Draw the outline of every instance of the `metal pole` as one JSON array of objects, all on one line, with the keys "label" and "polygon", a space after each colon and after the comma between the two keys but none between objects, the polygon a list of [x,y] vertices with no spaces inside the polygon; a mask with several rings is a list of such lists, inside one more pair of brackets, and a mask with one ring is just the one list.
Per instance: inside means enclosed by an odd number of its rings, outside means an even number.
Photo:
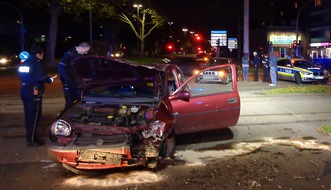
[{"label": "metal pole", "polygon": [[89,17],[89,23],[90,27],[89,25],[90,33],[90,48],[92,52],[93,43],[93,39],[92,26],[92,9],[91,0],[90,2]]},{"label": "metal pole", "polygon": [[249,0],[244,0],[244,23],[243,30],[244,34],[243,35],[244,39],[243,44],[243,51],[244,59],[249,59]]},{"label": "metal pole", "polygon": [[23,16],[20,10],[15,6],[11,4],[3,2],[0,2],[0,5],[5,5],[9,6],[13,8],[19,13],[21,25],[20,28],[20,35],[21,47],[21,51],[24,51],[24,32],[25,34],[24,23]]}]

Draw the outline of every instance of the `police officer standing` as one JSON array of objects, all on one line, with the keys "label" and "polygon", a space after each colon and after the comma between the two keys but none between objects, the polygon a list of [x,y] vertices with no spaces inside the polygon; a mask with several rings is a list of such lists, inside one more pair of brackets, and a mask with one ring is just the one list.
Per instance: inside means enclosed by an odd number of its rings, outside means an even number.
[{"label": "police officer standing", "polygon": [[44,83],[52,83],[56,76],[56,75],[49,77],[45,74],[44,67],[42,60],[44,55],[44,52],[42,48],[35,44],[31,46],[29,58],[26,60],[19,66],[18,71],[19,78],[21,79],[22,85],[20,92],[20,95],[23,102],[25,117],[26,139],[26,146],[39,146],[44,145],[44,141],[36,136],[36,127],[39,122],[41,117],[42,107],[42,98],[45,87],[44,88]]},{"label": "police officer standing", "polygon": [[262,59],[263,69],[263,82],[270,82],[270,78],[269,67],[270,62],[268,56],[267,52],[266,55],[265,53]]},{"label": "police officer standing", "polygon": [[254,66],[254,72],[255,80],[253,80],[257,82],[258,80],[258,76],[259,76],[258,72],[259,66],[261,62],[261,60],[257,53],[257,52],[254,51],[253,53],[253,57],[254,56],[252,61]]},{"label": "police officer standing", "polygon": [[73,48],[66,51],[61,60],[58,64],[58,70],[62,84],[65,100],[66,101],[65,108],[69,107],[74,101],[80,98],[80,92],[75,83],[70,69],[70,63],[75,59],[83,55],[87,54],[90,49],[90,45],[86,42],[82,42],[77,46]]}]

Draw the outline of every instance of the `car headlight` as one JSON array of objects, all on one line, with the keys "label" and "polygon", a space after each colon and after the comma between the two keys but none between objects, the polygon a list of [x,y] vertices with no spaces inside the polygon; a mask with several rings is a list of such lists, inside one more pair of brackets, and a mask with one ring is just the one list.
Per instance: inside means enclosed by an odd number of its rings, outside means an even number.
[{"label": "car headlight", "polygon": [[307,75],[313,75],[313,73],[309,72],[302,72],[302,74]]},{"label": "car headlight", "polygon": [[225,75],[224,71],[220,71],[215,73],[217,74],[215,75],[218,75],[222,77]]},{"label": "car headlight", "polygon": [[194,75],[200,74],[198,73],[201,71],[197,70],[194,70]]},{"label": "car headlight", "polygon": [[71,128],[70,124],[63,120],[58,120],[52,124],[51,129],[52,133],[54,133],[56,135],[69,136],[71,133]]},{"label": "car headlight", "polygon": [[158,120],[156,121],[152,123],[151,123],[150,127],[151,128],[143,131],[142,130],[142,134],[144,138],[148,138],[152,137],[157,140],[162,140],[165,130],[165,123],[161,121]]},{"label": "car headlight", "polygon": [[6,64],[10,61],[6,58],[0,58],[0,63],[2,64]]}]

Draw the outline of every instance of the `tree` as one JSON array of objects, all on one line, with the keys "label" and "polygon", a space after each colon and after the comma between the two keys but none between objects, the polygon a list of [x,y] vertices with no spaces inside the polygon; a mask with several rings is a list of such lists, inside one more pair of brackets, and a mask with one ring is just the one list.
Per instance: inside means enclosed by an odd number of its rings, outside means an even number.
[{"label": "tree", "polygon": [[[44,0],[32,0],[32,4],[36,5],[42,8],[47,7],[50,13],[50,18],[49,35],[47,39],[47,43],[46,62],[51,66],[55,66],[55,53],[57,36],[58,26],[58,16],[64,13],[70,14],[74,14],[78,18],[81,13],[88,11],[92,11],[96,10],[97,16],[104,17],[115,15],[114,7],[115,3],[110,3],[109,0],[51,0],[46,1]],[[116,3],[120,3],[120,1],[116,2]]]},{"label": "tree", "polygon": [[132,30],[137,38],[140,40],[140,56],[144,55],[145,44],[144,43],[146,37],[149,36],[154,29],[160,26],[164,23],[164,19],[159,15],[157,14],[155,10],[149,9],[144,9],[142,10],[142,14],[141,18],[139,14],[134,14],[133,13],[132,18],[137,20],[139,26],[135,26],[128,16],[126,14],[122,13],[118,15],[120,20],[125,23],[129,25]]}]

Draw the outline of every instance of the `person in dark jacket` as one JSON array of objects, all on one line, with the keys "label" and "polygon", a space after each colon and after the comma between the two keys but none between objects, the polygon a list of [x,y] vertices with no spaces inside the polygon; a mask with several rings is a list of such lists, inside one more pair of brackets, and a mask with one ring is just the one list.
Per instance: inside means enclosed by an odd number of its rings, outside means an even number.
[{"label": "person in dark jacket", "polygon": [[252,61],[254,68],[254,74],[255,80],[253,80],[257,82],[258,80],[258,71],[261,61],[260,57],[258,56],[257,52],[254,51],[253,53],[253,57],[254,56]]},{"label": "person in dark jacket", "polygon": [[34,43],[31,47],[29,54],[29,58],[20,65],[18,69],[18,75],[21,80],[22,84],[20,92],[20,95],[23,102],[25,117],[26,139],[26,146],[37,146],[44,145],[44,141],[37,137],[36,130],[38,124],[40,120],[42,111],[42,98],[45,88],[43,83],[52,83],[57,75],[51,76],[52,77],[47,76],[44,70],[44,66],[42,61],[44,53],[43,49]]},{"label": "person in dark jacket", "polygon": [[263,71],[263,82],[268,82],[268,83],[270,82],[270,78],[269,67],[270,61],[268,55],[269,54],[264,54],[263,59],[262,57]]},{"label": "person in dark jacket", "polygon": [[76,58],[81,56],[87,54],[90,49],[90,45],[86,42],[82,42],[77,46],[65,52],[57,67],[60,77],[62,84],[65,99],[66,103],[65,104],[65,108],[68,108],[74,101],[79,99],[80,97],[80,91],[74,81],[71,70],[70,69],[70,63],[76,59]]}]

